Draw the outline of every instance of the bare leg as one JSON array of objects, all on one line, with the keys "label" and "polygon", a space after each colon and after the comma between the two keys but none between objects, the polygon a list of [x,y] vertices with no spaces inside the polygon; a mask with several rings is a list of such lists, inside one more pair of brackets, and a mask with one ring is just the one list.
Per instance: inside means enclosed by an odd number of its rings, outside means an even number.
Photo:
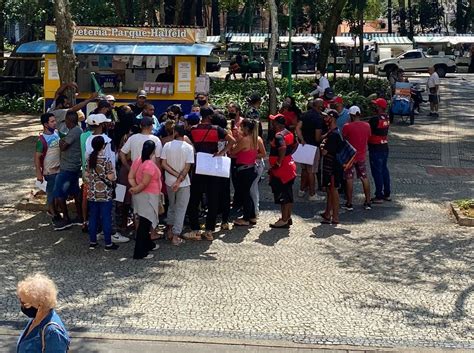
[{"label": "bare leg", "polygon": [[334,183],[331,183],[331,185],[329,189],[330,190],[331,198],[332,219],[333,222],[339,222],[339,194],[337,188],[334,187]]},{"label": "bare leg", "polygon": [[361,181],[362,183],[365,196],[365,201],[366,203],[370,203],[370,184],[368,178],[362,178]]},{"label": "bare leg", "polygon": [[350,205],[352,204],[353,200],[353,179],[347,179],[346,182],[346,196],[347,204]]},{"label": "bare leg", "polygon": [[302,169],[301,174],[301,179],[300,190],[302,191],[306,191],[308,187],[308,174],[306,169]]},{"label": "bare leg", "polygon": [[308,185],[308,189],[310,196],[311,196],[315,195],[316,191],[316,187],[315,184],[316,180],[315,175],[316,174],[311,171],[308,171],[307,174]]},{"label": "bare leg", "polygon": [[328,186],[326,189],[327,196],[325,213],[326,218],[330,218],[331,217],[332,205],[332,199],[330,189]]}]

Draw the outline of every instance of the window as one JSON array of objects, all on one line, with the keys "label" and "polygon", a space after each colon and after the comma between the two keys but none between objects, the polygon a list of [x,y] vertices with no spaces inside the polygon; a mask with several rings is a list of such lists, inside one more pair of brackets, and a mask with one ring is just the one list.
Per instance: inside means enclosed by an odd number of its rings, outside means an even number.
[{"label": "window", "polygon": [[417,59],[422,57],[421,52],[409,52],[405,54],[404,54],[402,58],[403,59]]}]

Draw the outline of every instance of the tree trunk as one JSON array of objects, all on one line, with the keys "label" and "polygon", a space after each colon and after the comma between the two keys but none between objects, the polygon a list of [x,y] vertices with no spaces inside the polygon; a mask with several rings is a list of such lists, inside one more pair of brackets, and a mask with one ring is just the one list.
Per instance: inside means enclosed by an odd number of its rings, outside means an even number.
[{"label": "tree trunk", "polygon": [[196,3],[196,26],[202,27],[204,25],[203,16],[203,0],[197,0]]},{"label": "tree trunk", "polygon": [[192,15],[196,13],[194,12],[193,11],[193,0],[184,0],[183,11],[183,16],[182,25],[188,26],[194,24],[194,16]]},{"label": "tree trunk", "polygon": [[405,0],[399,0],[399,19],[400,17],[399,26],[399,32],[401,36],[406,36],[407,32],[406,27],[406,11]]},{"label": "tree trunk", "polygon": [[276,88],[273,75],[273,65],[275,54],[276,49],[278,41],[278,15],[277,6],[275,0],[268,0],[268,4],[270,12],[270,16],[271,36],[269,44],[268,53],[265,70],[265,76],[269,93],[269,114],[277,114],[277,95]]},{"label": "tree trunk", "polygon": [[330,48],[330,44],[332,37],[336,34],[338,26],[340,22],[342,12],[346,4],[347,0],[334,0],[332,6],[332,11],[326,19],[324,23],[324,30],[321,38],[320,47],[320,54],[318,58],[318,69],[321,70],[326,69],[329,53]]},{"label": "tree trunk", "polygon": [[212,16],[211,14],[212,20],[212,34],[215,35],[220,35],[220,25],[219,6],[219,1],[217,0],[212,0]]},{"label": "tree trunk", "polygon": [[[75,72],[77,65],[76,58],[73,47],[74,23],[71,16],[69,0],[54,0],[54,7],[55,21],[56,27],[61,30],[57,30],[56,39],[57,51],[56,56],[59,76],[61,84],[75,81]],[[73,91],[66,92],[71,101],[74,101]]]},{"label": "tree trunk", "polygon": [[113,2],[115,9],[114,8],[116,15],[117,16],[121,24],[127,23],[127,19],[124,16],[122,5],[122,1],[120,0],[113,0]]},{"label": "tree trunk", "polygon": [[161,0],[160,3],[159,20],[159,24],[160,26],[164,26],[166,22],[165,17],[165,0]]},{"label": "tree trunk", "polygon": [[[5,18],[4,14],[5,6],[5,0],[0,0],[0,56],[3,57],[4,55],[4,40],[5,35],[4,31],[5,25]],[[0,69],[4,69],[4,61],[0,59]]]},{"label": "tree trunk", "polygon": [[175,25],[181,25],[183,20],[182,15],[183,4],[183,0],[175,0],[175,15],[173,23]]}]

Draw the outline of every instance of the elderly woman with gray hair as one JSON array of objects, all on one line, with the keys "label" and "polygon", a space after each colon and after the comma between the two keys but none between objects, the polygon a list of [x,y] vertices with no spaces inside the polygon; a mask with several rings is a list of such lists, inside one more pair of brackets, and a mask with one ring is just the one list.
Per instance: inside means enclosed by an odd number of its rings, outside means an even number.
[{"label": "elderly woman with gray hair", "polygon": [[17,292],[21,307],[21,311],[30,319],[25,329],[20,336],[17,346],[17,353],[60,353],[67,352],[70,344],[70,339],[66,329],[60,318],[54,309],[57,304],[57,288],[53,281],[48,277],[42,274],[39,273],[29,276],[18,283]]}]

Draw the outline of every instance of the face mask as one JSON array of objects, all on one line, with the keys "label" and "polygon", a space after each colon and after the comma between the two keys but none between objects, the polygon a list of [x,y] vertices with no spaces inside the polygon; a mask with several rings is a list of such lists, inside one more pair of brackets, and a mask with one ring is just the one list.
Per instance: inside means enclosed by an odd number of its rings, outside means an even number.
[{"label": "face mask", "polygon": [[53,128],[47,127],[47,128],[50,133],[54,133],[55,132],[55,128]]},{"label": "face mask", "polygon": [[38,310],[37,308],[32,307],[26,308],[25,306],[21,305],[21,310],[23,314],[30,318],[35,318],[37,314]]},{"label": "face mask", "polygon": [[229,112],[228,115],[230,119],[235,119],[237,116],[237,114],[233,112]]},{"label": "face mask", "polygon": [[207,102],[207,100],[197,100],[197,102],[200,106],[204,106]]}]

